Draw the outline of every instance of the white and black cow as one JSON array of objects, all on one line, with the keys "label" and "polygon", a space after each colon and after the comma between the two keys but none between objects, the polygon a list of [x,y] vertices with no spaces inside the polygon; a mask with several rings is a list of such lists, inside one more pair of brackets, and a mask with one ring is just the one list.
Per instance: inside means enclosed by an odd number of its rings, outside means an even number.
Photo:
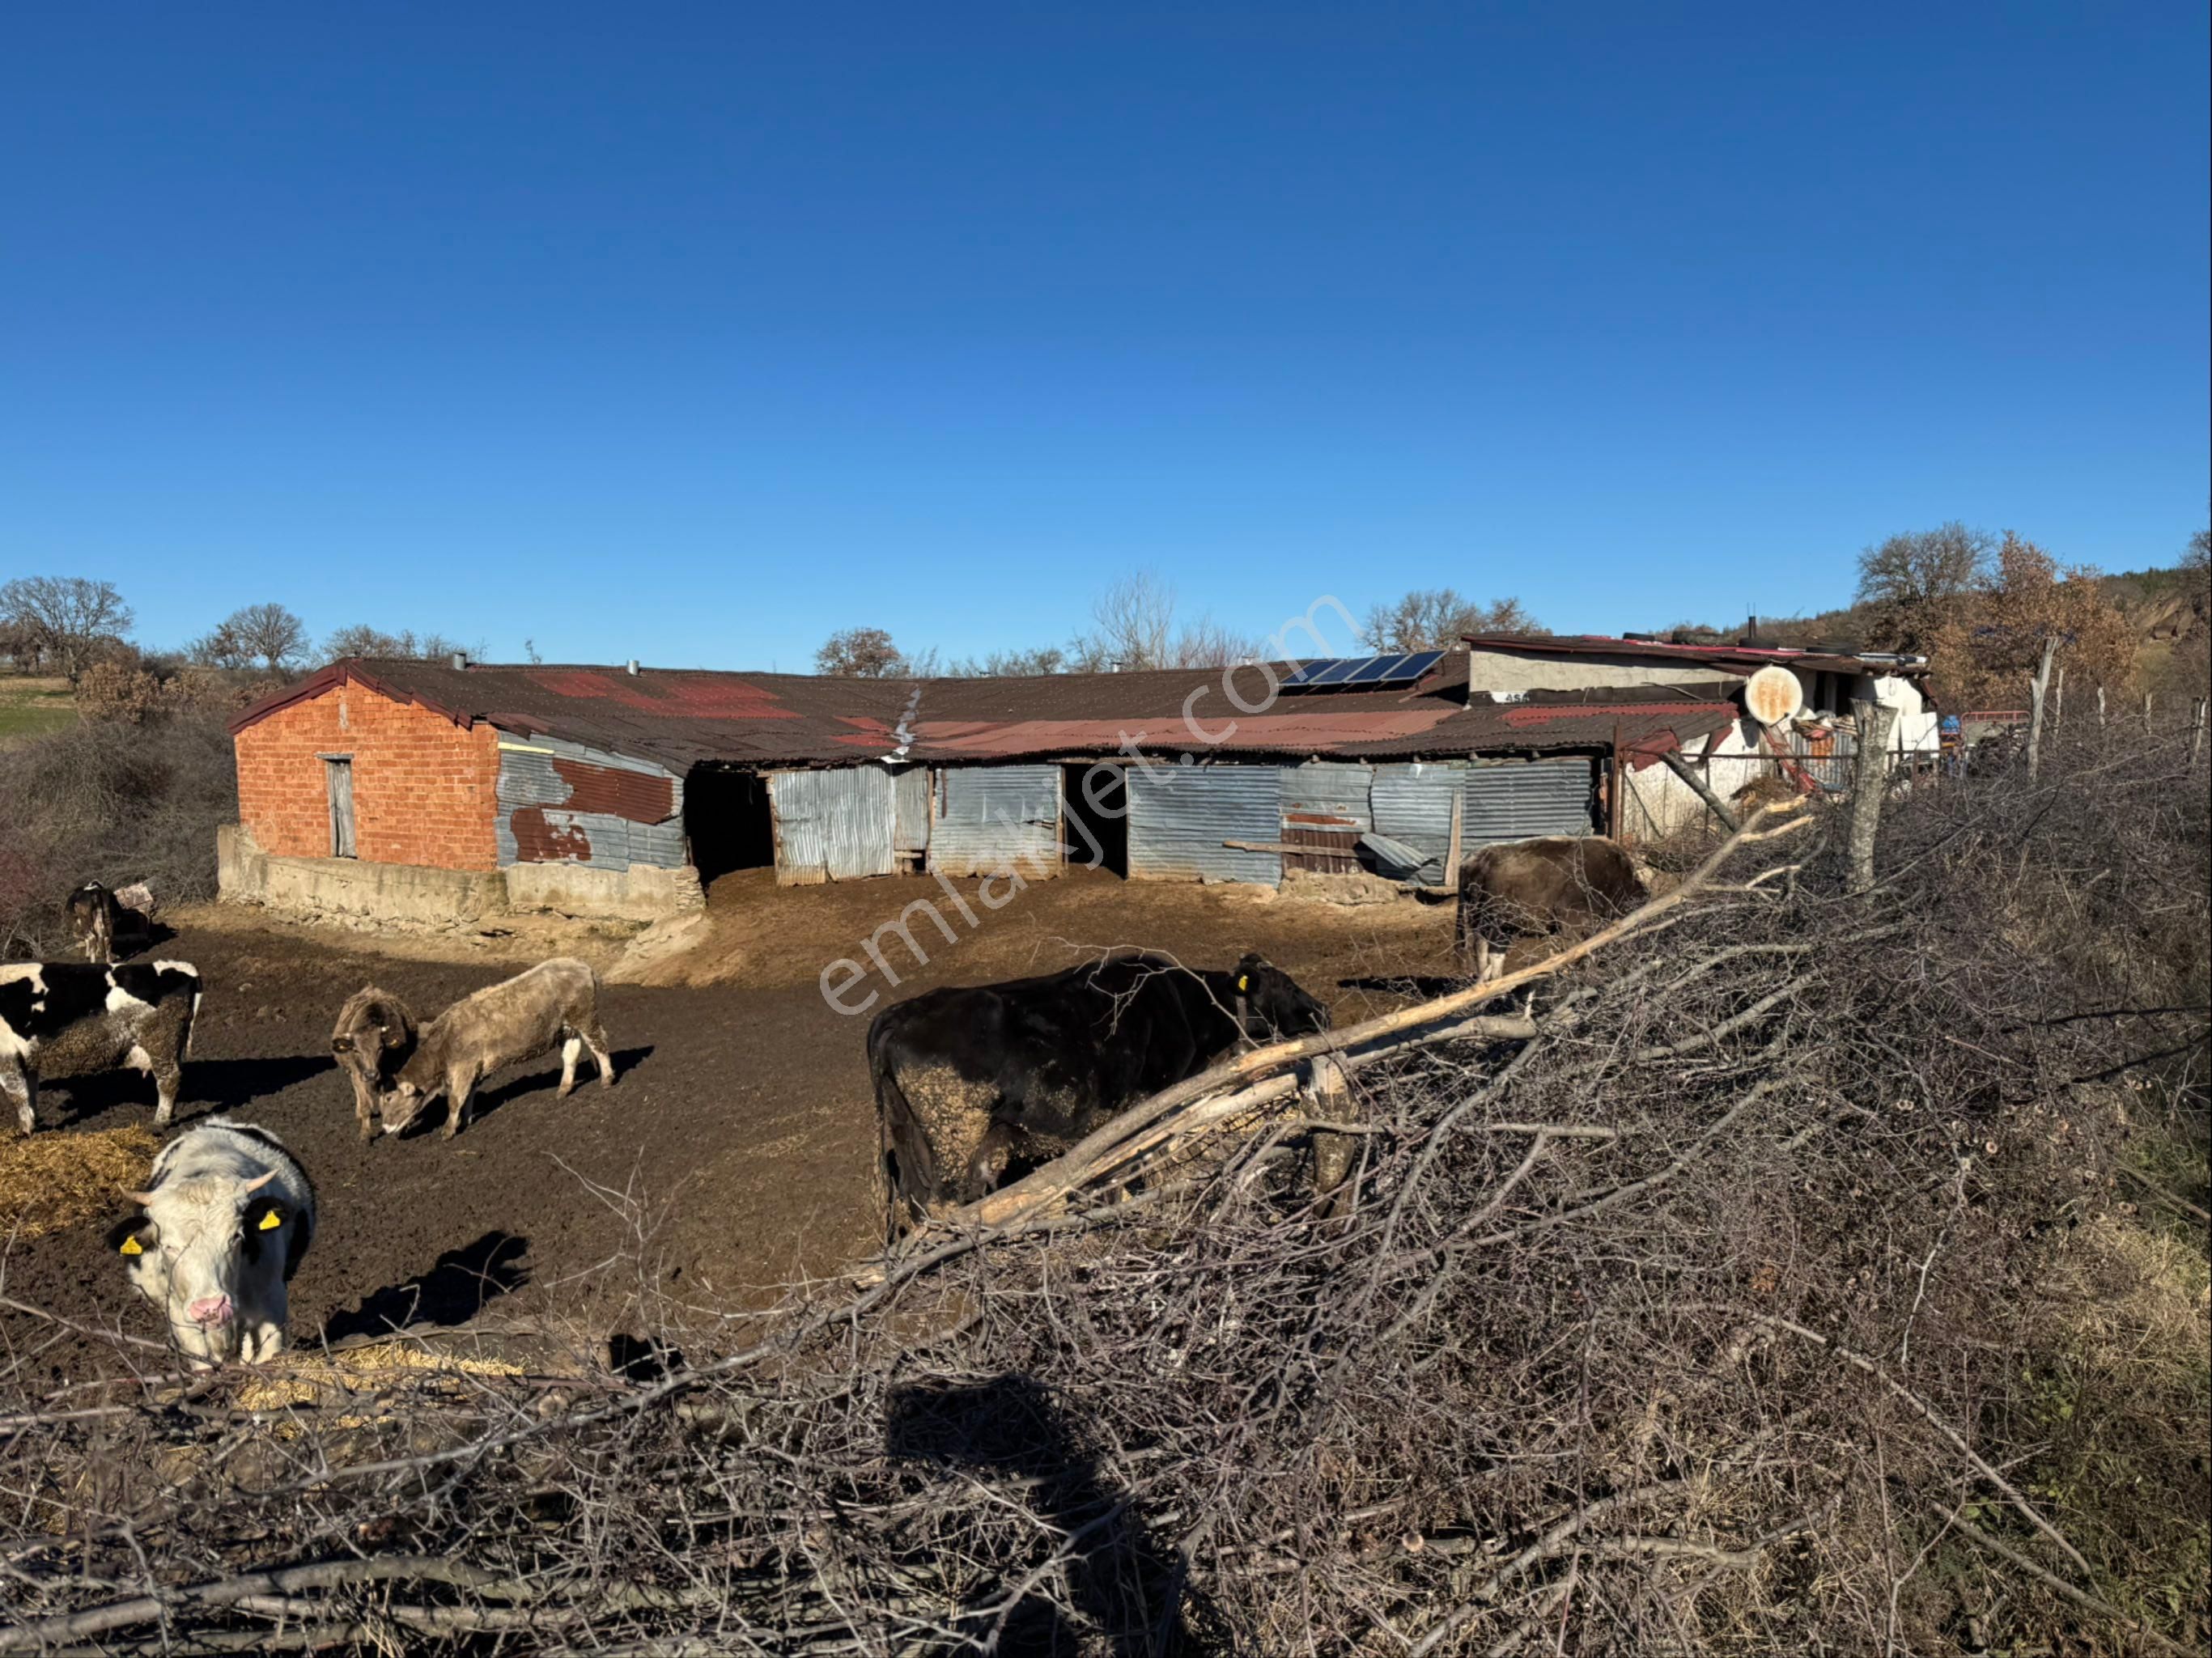
[{"label": "white and black cow", "polygon": [[166,1124],[171,1120],[202,993],[198,969],[183,962],[161,961],[106,966],[44,963],[0,964],[0,1091],[14,1102],[21,1133],[33,1133],[40,1080],[83,1077],[129,1066],[152,1077],[156,1090],[156,1122]]},{"label": "white and black cow", "polygon": [[1218,1055],[1243,1042],[1262,1042],[1329,1029],[1328,1010],[1257,953],[1248,955],[1231,971],[1188,969],[1163,956],[1121,955],[1039,978],[994,985],[933,989],[884,1009],[872,1023],[867,1044],[878,1105],[887,1239],[945,1206],[972,1202],[1024,1169],[1054,1157],[1134,1102],[1200,1072]]},{"label": "white and black cow", "polygon": [[286,1339],[288,1285],[313,1241],[317,1218],[315,1188],[302,1165],[274,1135],[258,1127],[217,1117],[188,1128],[156,1157],[146,1191],[126,1193],[143,1212],[114,1226],[108,1242],[124,1259],[131,1284],[165,1315],[176,1345],[199,1363],[265,1361],[282,1351]]}]

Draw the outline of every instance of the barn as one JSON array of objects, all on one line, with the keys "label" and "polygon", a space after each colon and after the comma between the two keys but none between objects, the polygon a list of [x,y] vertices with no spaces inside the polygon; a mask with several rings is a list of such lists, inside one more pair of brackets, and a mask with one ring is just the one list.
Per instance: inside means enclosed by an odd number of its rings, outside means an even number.
[{"label": "barn", "polygon": [[250,707],[234,721],[240,821],[221,837],[224,896],[286,907],[426,920],[467,920],[509,910],[649,919],[696,907],[722,874],[772,865],[780,884],[802,884],[910,872],[1048,876],[1074,863],[1130,878],[1279,883],[1287,872],[1375,872],[1415,886],[1443,884],[1459,855],[1485,843],[1541,833],[1662,832],[1695,797],[1657,762],[1666,755],[1751,755],[1739,691],[1759,660],[1723,651],[1662,658],[1575,641],[1522,640],[1413,653],[1206,670],[910,681],[592,665],[343,659]]}]

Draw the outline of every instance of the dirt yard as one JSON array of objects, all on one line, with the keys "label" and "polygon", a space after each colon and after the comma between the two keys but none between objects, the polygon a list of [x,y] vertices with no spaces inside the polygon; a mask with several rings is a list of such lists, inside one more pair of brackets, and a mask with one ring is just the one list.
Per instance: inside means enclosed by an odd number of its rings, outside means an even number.
[{"label": "dirt yard", "polygon": [[[157,954],[195,963],[208,985],[178,1121],[226,1112],[272,1129],[303,1159],[320,1191],[320,1232],[291,1292],[295,1342],[483,1317],[519,1326],[580,1310],[606,1333],[633,1327],[643,1300],[663,1298],[692,1317],[762,1305],[781,1284],[833,1272],[872,1248],[880,1222],[872,1196],[873,1110],[863,1049],[867,1018],[840,1016],[822,998],[817,975],[918,897],[936,898],[958,942],[915,916],[930,961],[890,991],[874,975],[851,999],[1049,971],[1115,946],[1144,946],[1212,967],[1258,948],[1333,1006],[1340,1023],[1400,1003],[1408,977],[1445,970],[1450,909],[1408,902],[1351,908],[1279,897],[1266,889],[1127,883],[1091,873],[1035,884],[994,914],[958,882],[979,923],[971,929],[932,878],[904,878],[789,890],[752,871],[719,882],[684,952],[653,964],[644,984],[610,984],[603,1007],[622,1077],[611,1092],[591,1084],[558,1102],[554,1056],[495,1078],[478,1096],[469,1127],[450,1145],[421,1128],[363,1145],[327,1043],[337,1006],[367,981],[398,993],[423,1017],[456,996],[505,975],[523,936],[443,941],[422,953],[475,959],[404,960],[408,943],[274,923],[251,911],[194,911]],[[73,1320],[151,1338],[160,1333],[104,1247],[107,1216],[4,1246],[0,1294]],[[127,1074],[48,1086],[40,1102],[42,1135],[150,1121],[150,1088]],[[113,1361],[100,1344],[9,1311],[0,1330],[27,1369],[60,1379]],[[895,938],[885,945],[895,970],[907,963]]]}]

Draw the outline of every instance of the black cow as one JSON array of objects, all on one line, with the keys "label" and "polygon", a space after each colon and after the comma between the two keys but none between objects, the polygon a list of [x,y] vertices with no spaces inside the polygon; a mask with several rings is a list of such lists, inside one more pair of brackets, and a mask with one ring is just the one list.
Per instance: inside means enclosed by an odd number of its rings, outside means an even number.
[{"label": "black cow", "polygon": [[1288,1038],[1329,1028],[1328,1011],[1257,953],[1246,956],[1231,972],[1189,969],[1158,955],[1131,954],[1011,984],[936,989],[884,1009],[871,1025],[867,1045],[878,1102],[888,1239],[939,1206],[971,1202],[1006,1181],[1011,1170],[1048,1161],[1131,1103],[1194,1075],[1239,1042]]},{"label": "black cow", "polygon": [[1486,846],[1466,860],[1461,872],[1455,942],[1480,982],[1501,975],[1506,952],[1517,937],[1551,932],[1572,921],[1621,914],[1646,901],[1648,888],[1633,859],[1618,842],[1599,836],[1548,836]]},{"label": "black cow", "polygon": [[152,1076],[156,1088],[156,1122],[170,1121],[201,994],[200,975],[190,963],[161,961],[109,966],[48,963],[0,965],[0,1091],[15,1102],[21,1133],[33,1133],[40,1078],[75,1078],[128,1066]]}]

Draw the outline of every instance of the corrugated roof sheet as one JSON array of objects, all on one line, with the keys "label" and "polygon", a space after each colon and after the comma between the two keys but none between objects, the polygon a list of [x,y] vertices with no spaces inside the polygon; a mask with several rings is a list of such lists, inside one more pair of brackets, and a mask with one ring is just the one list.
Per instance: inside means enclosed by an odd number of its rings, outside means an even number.
[{"label": "corrugated roof sheet", "polygon": [[[1464,654],[1454,653],[1446,670],[1419,686],[1280,700],[1251,714],[1231,703],[1218,669],[915,682],[677,670],[469,664],[349,659],[329,666],[248,709],[232,724],[237,732],[285,707],[349,683],[428,708],[465,726],[484,723],[516,735],[548,735],[661,763],[679,774],[702,761],[768,768],[832,765],[895,756],[913,762],[1036,760],[1141,750],[1294,757],[1403,758],[1603,748],[1615,738],[1647,757],[1722,728],[1738,714],[1729,685],[1657,688],[1534,694],[1513,703],[1466,702]],[[1269,689],[1260,669],[1242,669],[1232,683],[1246,703],[1261,704]]]}]

